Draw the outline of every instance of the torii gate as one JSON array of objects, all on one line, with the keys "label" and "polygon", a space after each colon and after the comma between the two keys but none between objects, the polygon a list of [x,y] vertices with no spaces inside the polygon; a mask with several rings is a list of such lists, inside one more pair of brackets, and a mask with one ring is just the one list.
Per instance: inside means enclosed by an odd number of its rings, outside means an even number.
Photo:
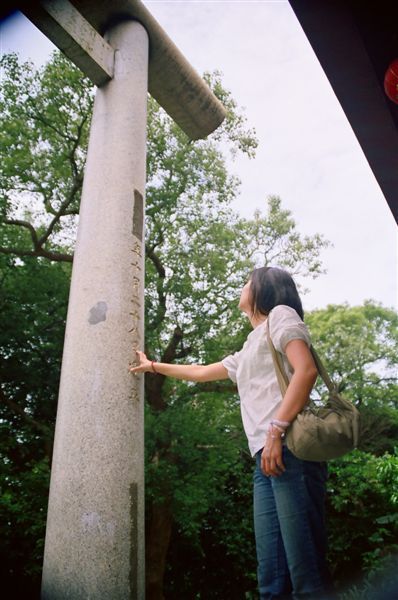
[{"label": "torii gate", "polygon": [[48,509],[41,597],[45,600],[123,600],[144,598],[144,486],[143,377],[131,378],[127,365],[133,358],[133,349],[143,345],[144,199],[146,168],[146,107],[148,90],[192,140],[205,137],[220,125],[226,113],[223,107],[139,0],[44,0],[32,3],[15,0],[14,4],[99,87],[96,94],[84,180],[65,336]]}]

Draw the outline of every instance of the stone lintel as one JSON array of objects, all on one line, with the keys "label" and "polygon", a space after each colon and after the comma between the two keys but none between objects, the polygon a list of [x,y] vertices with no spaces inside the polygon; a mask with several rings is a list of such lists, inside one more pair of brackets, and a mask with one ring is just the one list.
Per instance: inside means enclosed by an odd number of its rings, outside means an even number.
[{"label": "stone lintel", "polygon": [[[9,0],[10,7],[18,8],[76,64],[80,67],[87,76],[99,86],[111,78],[111,61],[109,47],[102,37],[109,28],[118,22],[126,20],[135,20],[141,23],[146,30],[149,38],[149,92],[189,137],[194,140],[206,137],[222,123],[226,115],[225,109],[206,83],[193,68],[145,6],[140,0],[59,0]],[[73,5],[75,11],[92,27],[88,30],[81,20],[75,21],[75,25],[71,26],[69,17],[64,16],[62,22],[52,16],[56,6]],[[98,55],[108,59],[99,60]],[[99,36],[93,36],[93,29]],[[95,52],[90,49],[95,45]],[[96,40],[94,45],[90,40]],[[48,10],[43,9],[44,4]]]},{"label": "stone lintel", "polygon": [[22,9],[25,15],[71,60],[76,64],[93,83],[99,86],[110,80],[113,76],[114,50],[106,41],[68,0],[42,0],[35,3],[23,5]]}]

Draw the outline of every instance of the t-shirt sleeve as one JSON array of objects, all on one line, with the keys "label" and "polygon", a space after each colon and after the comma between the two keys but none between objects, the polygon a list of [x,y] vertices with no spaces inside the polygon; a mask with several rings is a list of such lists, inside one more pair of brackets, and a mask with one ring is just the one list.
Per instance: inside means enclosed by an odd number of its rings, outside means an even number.
[{"label": "t-shirt sleeve", "polygon": [[236,353],[230,355],[226,357],[221,361],[224,367],[227,369],[229,378],[235,383],[237,383],[236,374],[239,363],[239,358],[240,352],[236,352]]},{"label": "t-shirt sleeve", "polygon": [[271,312],[269,316],[270,320],[270,333],[271,339],[275,347],[279,352],[284,353],[287,345],[292,339],[302,339],[310,348],[311,340],[308,330],[306,326],[296,311],[291,307],[283,305],[277,305]]}]

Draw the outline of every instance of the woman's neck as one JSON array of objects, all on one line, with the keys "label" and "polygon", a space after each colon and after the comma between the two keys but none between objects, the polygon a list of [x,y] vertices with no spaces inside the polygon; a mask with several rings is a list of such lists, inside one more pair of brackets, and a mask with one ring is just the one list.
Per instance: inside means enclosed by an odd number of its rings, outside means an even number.
[{"label": "woman's neck", "polygon": [[267,316],[260,313],[258,313],[254,315],[248,315],[249,317],[249,319],[253,328],[254,329],[262,323],[266,322]]}]

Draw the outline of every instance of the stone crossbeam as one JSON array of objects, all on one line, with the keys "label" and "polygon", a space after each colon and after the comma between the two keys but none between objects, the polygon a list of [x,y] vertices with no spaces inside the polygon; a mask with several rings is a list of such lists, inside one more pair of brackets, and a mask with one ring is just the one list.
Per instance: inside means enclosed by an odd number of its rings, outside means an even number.
[{"label": "stone crossbeam", "polygon": [[112,51],[102,35],[111,26],[118,22],[130,19],[140,22],[148,33],[150,47],[149,58],[148,89],[151,94],[189,137],[194,140],[206,137],[219,126],[225,117],[226,113],[224,108],[201,77],[196,72],[140,0],[72,0],[42,0],[35,2],[26,2],[15,0],[15,8],[18,8],[97,85],[101,86],[112,77]]},{"label": "stone crossbeam", "polygon": [[39,3],[29,5],[24,9],[25,13],[54,44],[73,62],[77,65],[94,84],[101,86],[113,77],[114,61],[114,50],[86,19],[82,16],[76,7],[67,0],[44,0]]}]

